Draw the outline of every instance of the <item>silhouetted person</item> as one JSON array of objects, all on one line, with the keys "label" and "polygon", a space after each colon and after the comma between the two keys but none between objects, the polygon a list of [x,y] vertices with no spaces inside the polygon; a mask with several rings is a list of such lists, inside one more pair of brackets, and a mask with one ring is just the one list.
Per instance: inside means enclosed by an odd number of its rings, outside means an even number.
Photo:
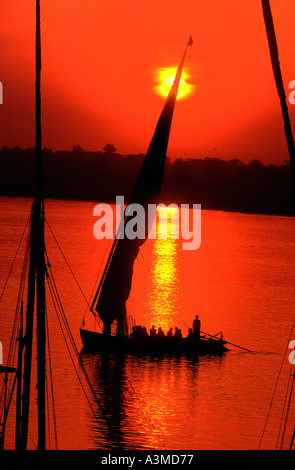
[{"label": "silhouetted person", "polygon": [[135,326],[132,326],[132,329],[131,336],[134,337],[136,336],[136,330]]},{"label": "silhouetted person", "polygon": [[194,321],[193,322],[193,332],[196,339],[200,339],[200,329],[201,325],[198,314],[197,316],[196,314]]},{"label": "silhouetted person", "polygon": [[188,334],[187,338],[192,338],[193,336],[193,329],[191,328],[189,328]]},{"label": "silhouetted person", "polygon": [[134,326],[133,325],[132,330],[131,336],[135,338],[137,338],[140,334],[140,326]]},{"label": "silhouetted person", "polygon": [[149,336],[148,335],[148,333],[146,328],[145,325],[142,329],[142,335],[145,337]]},{"label": "silhouetted person", "polygon": [[175,327],[175,330],[174,337],[178,339],[178,338],[182,338],[182,334],[181,329],[180,329],[177,327]]},{"label": "silhouetted person", "polygon": [[155,336],[156,338],[156,330],[154,324],[150,330],[150,337],[154,338]]},{"label": "silhouetted person", "polygon": [[172,338],[173,336],[173,330],[174,329],[170,328],[167,334],[167,338]]},{"label": "silhouetted person", "polygon": [[132,331],[131,336],[138,338],[142,338],[148,336],[147,330],[146,327],[140,326],[142,325],[137,325],[139,326],[134,326],[132,327]]},{"label": "silhouetted person", "polygon": [[157,337],[162,338],[166,337],[165,336],[165,334],[161,327],[158,328]]},{"label": "silhouetted person", "polygon": [[136,328],[137,334],[138,336],[142,336],[142,331],[143,329],[141,325],[138,325]]}]

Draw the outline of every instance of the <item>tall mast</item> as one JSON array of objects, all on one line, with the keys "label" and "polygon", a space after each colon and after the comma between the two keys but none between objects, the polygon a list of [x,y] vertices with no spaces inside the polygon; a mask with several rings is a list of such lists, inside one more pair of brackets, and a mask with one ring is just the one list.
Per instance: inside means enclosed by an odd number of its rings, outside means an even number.
[{"label": "tall mast", "polygon": [[[286,98],[280,66],[278,49],[274,25],[269,0],[262,0],[262,6],[264,18],[270,53],[275,82],[280,100],[284,123],[284,127],[290,159],[290,165],[291,187],[293,203],[293,209],[295,212],[295,149],[294,140],[291,127]],[[294,429],[289,450],[292,450],[295,436],[295,426]],[[293,381],[294,383],[295,376],[294,374]]]},{"label": "tall mast", "polygon": [[21,398],[22,388],[21,390],[22,384],[22,366],[23,344],[23,301],[21,302],[20,319],[20,325],[18,341],[18,352],[17,375],[17,387],[16,410],[16,416],[15,439],[15,447],[17,448],[20,439],[21,421]]},{"label": "tall mast", "polygon": [[42,181],[42,143],[41,120],[41,36],[40,13],[40,0],[36,0],[36,27],[35,50],[35,70],[36,74],[35,93],[35,103],[36,123],[35,127],[36,135],[36,170],[35,177],[36,191],[35,196],[41,200],[43,196]]},{"label": "tall mast", "polygon": [[280,101],[284,123],[284,127],[290,159],[290,165],[291,187],[293,202],[293,210],[295,210],[295,149],[293,136],[290,121],[286,99],[285,91],[280,67],[279,56],[274,25],[269,0],[262,0],[262,6],[264,18],[272,65],[276,86]]},{"label": "tall mast", "polygon": [[38,450],[45,450],[45,373],[46,359],[45,348],[46,336],[45,317],[46,313],[45,306],[45,265],[44,252],[45,248],[44,233],[44,200],[43,187],[42,164],[42,143],[41,120],[41,37],[40,14],[40,0],[36,0],[36,86],[35,90],[36,94],[36,198],[38,202],[38,219],[39,225],[37,250],[38,248],[37,265],[37,337],[37,375],[38,383],[37,382],[38,393]]},{"label": "tall mast", "polygon": [[45,331],[45,266],[44,251],[45,247],[44,238],[44,211],[42,165],[42,145],[41,122],[41,44],[40,21],[40,0],[36,0],[36,48],[35,52],[36,72],[35,94],[36,114],[36,153],[35,176],[35,195],[32,207],[31,225],[30,232],[30,252],[28,284],[25,341],[24,366],[21,423],[20,437],[16,445],[18,449],[25,450],[27,446],[29,415],[32,357],[33,331],[35,304],[35,293],[37,307],[36,320],[37,342],[37,392],[38,414],[38,450],[45,450],[45,366],[46,362],[45,353],[46,334]]}]

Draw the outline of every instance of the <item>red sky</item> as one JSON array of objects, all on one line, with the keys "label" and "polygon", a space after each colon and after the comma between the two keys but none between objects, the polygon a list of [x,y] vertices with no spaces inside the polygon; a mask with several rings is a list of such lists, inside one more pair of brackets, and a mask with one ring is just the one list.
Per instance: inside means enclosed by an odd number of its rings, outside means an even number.
[{"label": "red sky", "polygon": [[[210,0],[206,1],[185,0],[181,2],[174,0],[95,0],[79,1],[41,0],[42,28],[42,102],[43,146],[54,149],[70,149],[77,144],[88,150],[99,150],[109,141],[122,153],[146,153],[164,99],[155,92],[155,75],[158,68],[177,66],[189,36],[194,38],[194,46],[188,50],[185,68],[197,90],[187,100],[177,101],[168,151],[169,157],[218,157],[224,159],[236,158],[248,162],[256,157],[265,163],[280,163],[289,158],[285,141],[280,107],[272,72],[260,0]],[[0,145],[34,147],[34,44],[35,22],[34,0],[13,1],[2,0],[0,24],[0,79],[3,83],[4,103],[0,107]],[[276,30],[283,76],[287,95],[289,82],[295,79],[294,40],[295,0],[272,0],[271,4]],[[295,120],[295,105],[289,105],[290,119]]]}]

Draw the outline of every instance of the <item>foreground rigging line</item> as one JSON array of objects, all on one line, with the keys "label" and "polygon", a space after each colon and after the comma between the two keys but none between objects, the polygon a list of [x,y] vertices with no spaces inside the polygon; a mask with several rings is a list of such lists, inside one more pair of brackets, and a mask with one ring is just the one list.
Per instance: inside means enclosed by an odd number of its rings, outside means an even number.
[{"label": "foreground rigging line", "polygon": [[[59,310],[62,316],[64,323],[66,329],[70,339],[72,346],[84,375],[92,393],[107,423],[107,418],[101,404],[99,403],[98,398],[89,378],[86,370],[82,362],[81,357],[76,345],[68,324],[57,290],[54,280],[52,272],[51,267],[46,250],[45,251],[45,255],[49,272],[47,277],[49,285],[50,292],[54,303],[56,312],[58,311],[58,308],[55,302],[59,305]],[[148,420],[152,426],[158,437],[164,449],[166,449],[166,447],[163,440],[156,429],[156,428],[150,417],[146,414]],[[95,418],[97,420],[94,410],[93,410],[86,394],[84,388],[80,379],[76,368],[71,357],[71,359],[82,388],[91,408]],[[137,396],[137,394],[130,380],[126,374],[127,380],[132,390],[135,397],[140,400]],[[68,266],[74,277],[74,275],[68,263],[67,264]],[[71,354],[67,343],[66,343],[69,354]],[[62,330],[62,327],[59,318],[58,319]],[[85,297],[79,285],[80,290],[85,298]],[[121,446],[120,440],[119,442],[120,448]],[[55,237],[54,237],[57,243],[58,243]],[[63,255],[65,260],[66,260],[65,256]],[[53,297],[54,295],[55,301],[54,301]],[[76,280],[77,284],[79,282]],[[104,431],[101,429],[102,433]]]},{"label": "foreground rigging line", "polygon": [[[97,422],[99,427],[101,428],[101,426],[98,420],[94,410],[88,397],[78,372],[77,368],[75,364],[66,338],[65,333],[63,330],[62,324],[61,320],[59,316],[60,310],[56,304],[58,302],[56,298],[56,293],[55,295],[53,284],[52,286],[51,281],[48,281],[50,293],[54,304],[55,312],[56,310],[57,317],[62,333],[68,352],[74,369],[76,373],[78,380],[85,396],[91,410],[95,419]],[[102,428],[101,431],[103,432]]]},{"label": "foreground rigging line", "polygon": [[[63,310],[62,305],[59,298],[53,277],[47,253],[45,249],[45,255],[47,260],[47,264],[50,272],[56,293],[62,314],[67,325],[66,328],[70,337],[72,344],[73,348],[78,359],[80,365],[83,369],[83,373],[87,375],[87,381],[89,381],[89,385],[96,401],[99,401],[94,390],[91,383],[83,364],[82,363],[80,355],[76,346],[73,338]],[[45,219],[47,225],[61,253],[75,281],[83,297],[86,302],[89,308],[90,305],[78,282],[78,281],[69,264],[49,224],[47,220]],[[150,417],[146,413],[146,416],[158,437],[158,438],[162,445],[165,450],[166,448],[163,440],[156,429],[156,428]],[[126,373],[126,377],[130,387],[131,388],[136,399],[143,401],[138,396],[129,378]],[[105,414],[102,410],[104,416],[106,420]],[[101,407],[100,403],[99,405],[100,409]],[[99,323],[97,324],[101,327]]]},{"label": "foreground rigging line", "polygon": [[[74,339],[72,335],[63,310],[56,288],[50,267],[49,268],[51,277],[48,277],[49,287],[56,311],[56,312],[60,311],[63,321],[71,342],[73,348],[78,360],[79,364],[86,379],[87,383],[98,406],[103,415],[104,419],[108,424],[108,419],[104,410],[98,399],[98,398],[90,380],[86,370],[82,362],[81,357],[76,347]],[[83,391],[91,409],[96,420],[101,429],[101,426],[86,393],[83,385],[78,373],[65,338],[64,333],[63,334],[67,348],[71,358],[72,363],[74,368]],[[150,417],[146,415],[149,421],[157,435],[164,449],[166,449],[165,445]],[[133,386],[130,380],[126,374],[126,376],[129,384],[133,392],[134,396],[138,399],[137,395]],[[120,448],[122,447],[120,440],[115,436]],[[59,317],[58,316],[58,320],[62,331],[63,332],[61,324]],[[56,304],[56,303],[59,304],[59,309]],[[109,423],[110,429],[112,429],[112,427]],[[100,430],[103,432],[103,429]]]},{"label": "foreground rigging line", "polygon": [[[57,315],[58,320],[60,325],[69,354],[78,379],[95,419],[101,429],[101,425],[99,422],[95,412],[88,397],[76,367],[74,363],[72,355],[67,341],[62,326],[58,312],[60,313],[62,321],[67,333],[74,352],[77,358],[80,367],[83,373],[94,399],[100,410],[106,422],[108,423],[108,419],[104,410],[98,398],[87,373],[82,361],[78,350],[73,337],[62,306],[61,302],[55,283],[49,263],[47,253],[46,255],[47,261],[47,265],[49,269],[49,275],[47,276],[49,288]],[[114,436],[117,441],[120,448],[122,448],[121,443],[117,437],[114,432]],[[111,430],[113,428],[109,425]],[[104,433],[103,429],[100,430]]]},{"label": "foreground rigging line", "polygon": [[[49,224],[47,220],[45,219],[47,225],[58,247],[69,269],[80,291],[82,295],[88,306],[90,305],[82,289],[79,284],[77,279],[74,274],[63,252]],[[47,258],[48,260],[48,257]]]},{"label": "foreground rigging line", "polygon": [[16,251],[13,261],[11,266],[6,280],[0,296],[0,301],[1,301],[5,290],[11,274],[13,268],[16,260],[17,255],[19,251],[23,238],[27,228],[29,222],[31,217],[31,212],[30,214],[25,225],[25,227],[21,236],[21,238]]},{"label": "foreground rigging line", "polygon": [[261,444],[266,428],[273,402],[276,391],[278,384],[283,365],[286,355],[294,327],[295,323],[295,321],[294,319],[292,326],[289,337],[288,342],[286,347],[277,377],[277,378],[274,389],[269,408],[264,426],[261,437],[259,442],[258,449],[259,451]]},{"label": "foreground rigging line", "polygon": [[[87,308],[90,309],[90,303],[87,299],[73,271],[70,266],[68,261],[53,232],[48,222],[45,217],[45,221],[57,246],[61,253],[73,277],[85,301],[87,305],[86,310],[87,312]],[[102,331],[102,329],[100,323],[98,323],[98,324]],[[95,287],[94,287],[92,292],[94,291]],[[99,276],[98,274],[97,278],[97,280]]]},{"label": "foreground rigging line", "polygon": [[[290,375],[286,392],[284,407],[285,410],[285,407],[287,398],[289,394],[289,397],[288,404],[285,416],[283,429],[281,439],[280,450],[284,449],[283,448],[285,437],[287,426],[290,408],[292,398],[294,383],[295,375],[290,373]],[[278,443],[280,435],[281,429],[281,425],[280,427],[277,440],[277,445],[276,450],[278,447]],[[292,380],[290,392],[289,391],[290,377],[292,377],[293,375],[293,380]],[[282,420],[284,411],[283,409],[282,416]],[[291,367],[291,371],[293,369],[292,365]],[[292,448],[292,443],[291,446]]]},{"label": "foreground rigging line", "polygon": [[[164,442],[157,430],[153,422],[148,414],[146,412],[146,416],[154,430],[156,434],[164,449],[165,450],[167,450]],[[136,399],[142,402],[143,403],[145,403],[144,400],[138,397],[137,398],[137,394],[127,374],[126,375],[127,380],[129,384],[129,385],[131,388]]]},{"label": "foreground rigging line", "polygon": [[[20,320],[20,316],[21,312],[25,285],[25,278],[27,270],[28,261],[29,245],[29,236],[26,244],[22,270],[18,292],[17,302],[15,311],[13,324],[12,331],[6,364],[7,367],[13,367],[15,363],[15,358],[17,347],[17,340]],[[3,399],[2,399],[5,392],[5,387],[7,391],[10,390],[12,386],[13,378],[11,374],[9,374],[9,377],[6,377],[1,391],[1,399],[0,416],[3,413],[5,404]],[[22,242],[28,224],[28,220],[22,235],[16,254],[14,258],[12,267],[11,267],[9,275],[7,279],[8,280]]]},{"label": "foreground rigging line", "polygon": [[[58,450],[57,428],[56,421],[55,403],[53,385],[52,363],[51,358],[50,347],[49,332],[48,317],[47,310],[46,308],[45,315],[46,328],[47,346],[48,352],[49,366],[50,382],[51,396],[53,412],[54,431],[55,443],[55,449]],[[49,412],[47,413],[48,419],[48,430],[50,429],[49,420]],[[47,402],[49,401],[48,399]]]},{"label": "foreground rigging line", "polygon": [[[295,437],[295,425],[294,427],[293,434],[291,440],[289,448],[289,450],[292,450]],[[295,381],[295,371],[293,375],[293,378],[292,389]]]}]

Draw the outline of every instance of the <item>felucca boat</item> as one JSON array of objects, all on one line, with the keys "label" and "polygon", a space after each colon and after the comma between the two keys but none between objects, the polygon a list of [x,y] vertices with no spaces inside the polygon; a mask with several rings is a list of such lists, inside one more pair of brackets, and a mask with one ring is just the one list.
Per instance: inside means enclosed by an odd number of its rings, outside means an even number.
[{"label": "felucca boat", "polygon": [[[116,351],[130,353],[141,353],[166,352],[179,353],[183,352],[202,353],[222,353],[226,350],[224,338],[206,334],[202,335],[189,335],[185,337],[150,335],[141,330],[140,332],[134,331],[131,335],[126,313],[126,302],[129,296],[131,288],[134,262],[139,252],[140,247],[148,237],[148,227],[152,226],[147,218],[149,204],[157,205],[159,201],[171,124],[180,81],[187,49],[193,42],[190,37],[176,72],[175,78],[165,102],[154,132],[153,136],[124,213],[124,222],[118,230],[92,303],[90,309],[95,319],[103,324],[102,332],[92,331],[85,329],[85,323],[83,318],[80,334],[84,350],[88,351],[105,352]],[[140,204],[144,209],[144,214],[142,221],[145,228],[145,238],[141,239],[137,238],[131,240],[123,236],[125,227],[131,218],[128,208],[133,204]],[[115,335],[112,331],[115,323]]]}]

